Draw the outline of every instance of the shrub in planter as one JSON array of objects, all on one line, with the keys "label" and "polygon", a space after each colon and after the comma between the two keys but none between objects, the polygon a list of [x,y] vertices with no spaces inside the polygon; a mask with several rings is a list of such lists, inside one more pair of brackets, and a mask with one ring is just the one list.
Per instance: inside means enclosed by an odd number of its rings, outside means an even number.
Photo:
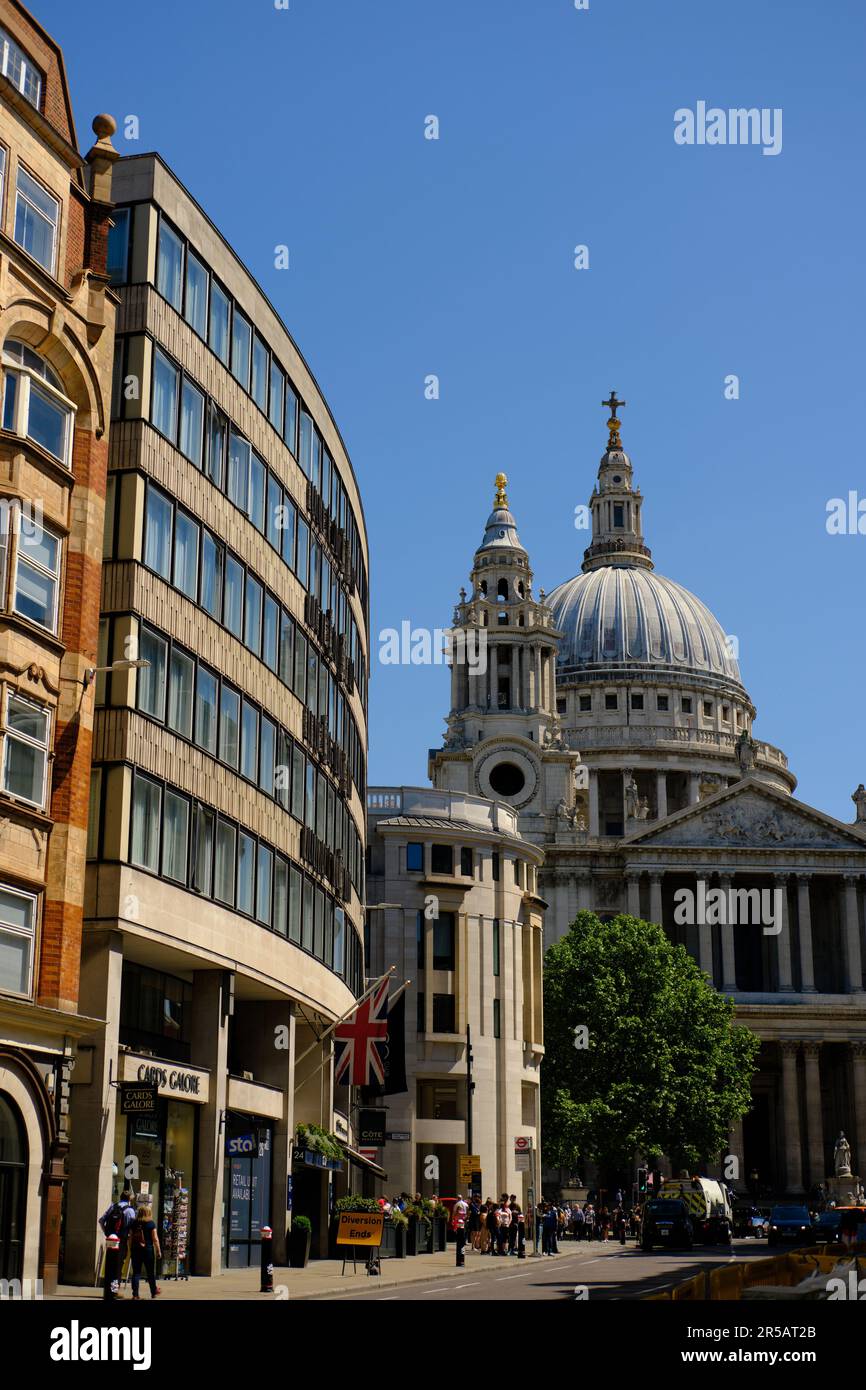
[{"label": "shrub in planter", "polygon": [[308,1262],[312,1235],[312,1228],[309,1219],[303,1215],[298,1215],[293,1218],[288,1240],[289,1264],[291,1268],[305,1268]]}]

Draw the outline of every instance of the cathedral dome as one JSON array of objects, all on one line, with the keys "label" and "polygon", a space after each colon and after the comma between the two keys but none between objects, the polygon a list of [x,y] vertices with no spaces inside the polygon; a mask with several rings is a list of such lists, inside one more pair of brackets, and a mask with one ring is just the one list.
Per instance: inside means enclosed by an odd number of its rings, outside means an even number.
[{"label": "cathedral dome", "polygon": [[743,691],[737,662],[729,653],[724,629],[704,604],[684,587],[646,567],[608,564],[594,567],[557,587],[548,598],[556,628],[563,632],[558,661],[563,675],[572,671],[648,667],[734,683]]}]

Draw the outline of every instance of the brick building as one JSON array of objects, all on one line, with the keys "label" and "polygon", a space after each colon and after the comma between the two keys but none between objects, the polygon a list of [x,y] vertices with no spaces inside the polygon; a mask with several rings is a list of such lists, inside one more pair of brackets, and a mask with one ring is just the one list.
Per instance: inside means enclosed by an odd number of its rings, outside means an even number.
[{"label": "brick building", "polygon": [[63,1219],[71,1073],[76,1043],[98,1026],[79,1012],[79,972],[94,699],[89,673],[97,659],[100,583],[116,298],[106,274],[115,124],[107,115],[93,120],[96,142],[85,158],[79,154],[62,52],[21,4],[0,0],[0,343],[2,347],[3,409],[0,433],[0,1278],[56,1279]]}]

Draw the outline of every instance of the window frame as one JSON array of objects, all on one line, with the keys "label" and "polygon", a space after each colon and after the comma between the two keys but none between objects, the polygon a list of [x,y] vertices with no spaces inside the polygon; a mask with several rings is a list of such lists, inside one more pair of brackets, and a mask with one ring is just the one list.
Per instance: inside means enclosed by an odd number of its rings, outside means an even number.
[{"label": "window frame", "polygon": [[[17,246],[36,264],[49,274],[52,278],[56,278],[58,254],[60,239],[60,225],[62,201],[44,182],[31,172],[19,159],[16,170],[14,215],[12,229],[12,238]],[[51,265],[47,265],[36,256],[17,236],[19,200],[23,198],[32,211],[52,227]],[[31,198],[21,190],[19,181],[22,173],[54,203],[56,208],[56,217],[53,223]]]},{"label": "window frame", "polygon": [[0,917],[0,938],[5,935],[29,942],[27,969],[26,988],[19,990],[10,990],[0,987],[0,996],[23,998],[32,997],[33,992],[40,923],[40,895],[34,891],[28,891],[6,882],[1,882],[0,890],[14,898],[19,898],[30,905],[28,927],[23,928]]},{"label": "window frame", "polygon": [[[0,785],[3,795],[16,803],[30,805],[44,812],[48,801],[49,767],[52,750],[53,709],[23,694],[12,686],[8,686],[3,713],[3,727],[2,770],[0,774]],[[34,756],[42,758],[41,779],[41,794],[39,799],[34,799],[11,790],[7,783],[10,742],[34,751]],[[44,742],[18,731],[10,731],[10,708],[13,701],[33,709],[45,722]]]}]

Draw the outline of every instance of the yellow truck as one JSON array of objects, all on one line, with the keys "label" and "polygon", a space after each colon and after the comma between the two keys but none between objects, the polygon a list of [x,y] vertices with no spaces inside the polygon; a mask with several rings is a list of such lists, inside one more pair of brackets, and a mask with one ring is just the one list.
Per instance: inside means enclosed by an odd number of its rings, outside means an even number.
[{"label": "yellow truck", "polygon": [[[663,1202],[679,1203],[686,1208],[694,1243],[731,1245],[733,1241],[733,1215],[728,1189],[718,1181],[696,1176],[669,1179],[663,1182],[653,1201],[653,1227],[665,1226]],[[671,1210],[682,1210],[680,1206]]]}]

